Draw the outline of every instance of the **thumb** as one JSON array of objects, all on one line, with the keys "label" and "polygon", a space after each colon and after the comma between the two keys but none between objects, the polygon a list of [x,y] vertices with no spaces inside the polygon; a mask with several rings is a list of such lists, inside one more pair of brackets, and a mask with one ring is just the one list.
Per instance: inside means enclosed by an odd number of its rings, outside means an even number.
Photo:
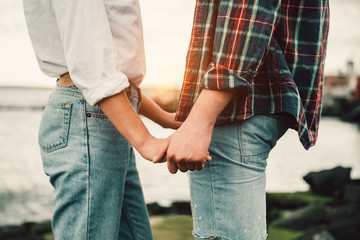
[{"label": "thumb", "polygon": [[177,164],[171,159],[170,158],[167,162],[167,166],[170,173],[173,174],[177,173],[178,169]]},{"label": "thumb", "polygon": [[155,156],[153,160],[153,163],[158,163],[165,162],[166,160],[166,154],[170,143],[169,139],[165,139],[167,140],[160,146],[156,152]]}]

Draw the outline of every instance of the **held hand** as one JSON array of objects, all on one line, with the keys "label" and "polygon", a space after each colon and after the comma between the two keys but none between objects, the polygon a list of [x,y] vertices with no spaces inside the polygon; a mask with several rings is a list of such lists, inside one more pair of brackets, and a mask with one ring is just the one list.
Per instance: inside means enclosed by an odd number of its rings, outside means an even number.
[{"label": "held hand", "polygon": [[147,139],[145,139],[143,143],[139,149],[137,149],[143,158],[147,159],[147,160],[151,161],[156,158],[159,159],[159,162],[165,162],[166,160],[166,150],[165,151],[160,151],[160,149],[164,149],[166,147],[167,150],[167,147],[168,143],[167,139],[158,139],[150,135]]},{"label": "held hand", "polygon": [[[210,144],[213,129],[219,115],[237,92],[237,89],[225,91],[212,90],[208,89],[203,89],[200,94],[189,115],[186,120],[181,126],[170,138],[170,142],[166,156],[169,171],[172,173],[176,173],[179,169],[183,172],[203,169],[206,161],[210,161],[211,157],[207,155]],[[153,162],[159,162],[160,158],[155,158]]]},{"label": "held hand", "polygon": [[153,163],[162,163],[167,161],[166,156],[167,152],[170,142],[170,137],[168,137],[158,149],[155,156],[153,160]]},{"label": "held hand", "polygon": [[169,142],[168,146],[165,144],[160,148],[158,157],[154,159],[153,163],[161,162],[161,158],[159,158],[164,156],[164,152],[167,148],[166,158],[169,172],[173,174],[177,172],[179,168],[180,172],[199,170],[203,169],[206,161],[211,161],[208,150],[211,140],[212,128],[208,128],[203,126],[197,126],[193,129],[191,124],[184,123],[173,135],[169,137]]}]

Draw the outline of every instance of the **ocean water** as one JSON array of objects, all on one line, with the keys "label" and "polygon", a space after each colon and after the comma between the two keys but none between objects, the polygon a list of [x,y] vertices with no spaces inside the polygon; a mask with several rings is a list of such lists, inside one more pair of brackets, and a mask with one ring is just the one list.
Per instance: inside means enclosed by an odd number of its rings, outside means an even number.
[{"label": "ocean water", "polygon": [[[9,110],[0,110],[0,225],[21,223],[25,221],[38,221],[50,218],[52,210],[52,189],[47,177],[43,172],[39,149],[37,143],[37,133],[43,111],[19,110],[15,109]],[[339,165],[352,168],[352,178],[360,178],[360,131],[358,125],[340,121],[335,118],[328,118],[324,117],[321,121],[318,144],[307,152],[302,148],[295,131],[289,130],[278,143],[268,159],[267,176],[267,191],[278,192],[304,191],[308,189],[307,184],[301,178],[310,171],[316,171],[333,168]],[[172,176],[167,170],[166,164],[154,164],[143,159],[136,152],[137,164],[145,197],[147,203],[157,202],[163,205],[167,205],[174,201],[190,200],[187,174],[180,172]],[[32,103],[38,106],[45,102],[52,90],[46,89],[0,88],[0,105],[5,101],[14,103],[13,99],[19,99],[21,95],[23,100],[17,102],[18,106]],[[174,130],[164,129],[144,117],[145,124],[154,136],[164,138],[170,135]]]}]

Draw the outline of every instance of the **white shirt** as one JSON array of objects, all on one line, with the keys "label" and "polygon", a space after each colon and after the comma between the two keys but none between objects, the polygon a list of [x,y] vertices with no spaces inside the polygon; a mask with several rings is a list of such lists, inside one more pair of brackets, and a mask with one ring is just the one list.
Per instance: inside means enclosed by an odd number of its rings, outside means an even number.
[{"label": "white shirt", "polygon": [[145,61],[142,24],[138,0],[23,0],[25,16],[31,41],[41,70],[50,77],[56,77],[68,72],[76,86],[81,90],[86,100],[90,105],[94,105],[103,98],[117,94],[129,86],[129,82],[137,86],[141,83],[145,73]]}]

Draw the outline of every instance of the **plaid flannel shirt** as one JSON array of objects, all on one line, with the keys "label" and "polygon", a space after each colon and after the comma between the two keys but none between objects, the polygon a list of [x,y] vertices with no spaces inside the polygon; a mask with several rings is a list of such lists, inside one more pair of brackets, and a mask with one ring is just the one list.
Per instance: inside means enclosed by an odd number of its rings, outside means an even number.
[{"label": "plaid flannel shirt", "polygon": [[329,8],[328,0],[237,0],[197,0],[190,44],[186,60],[186,67],[184,79],[177,110],[176,119],[180,121],[185,120],[202,89],[224,90],[238,88],[237,94],[225,108],[218,118],[216,125],[244,120],[249,118],[256,114],[272,114],[280,112],[287,112],[295,117],[296,123],[291,127],[298,131],[300,141],[306,149],[315,144],[317,138],[319,121],[321,111],[324,64],[329,22]]}]

